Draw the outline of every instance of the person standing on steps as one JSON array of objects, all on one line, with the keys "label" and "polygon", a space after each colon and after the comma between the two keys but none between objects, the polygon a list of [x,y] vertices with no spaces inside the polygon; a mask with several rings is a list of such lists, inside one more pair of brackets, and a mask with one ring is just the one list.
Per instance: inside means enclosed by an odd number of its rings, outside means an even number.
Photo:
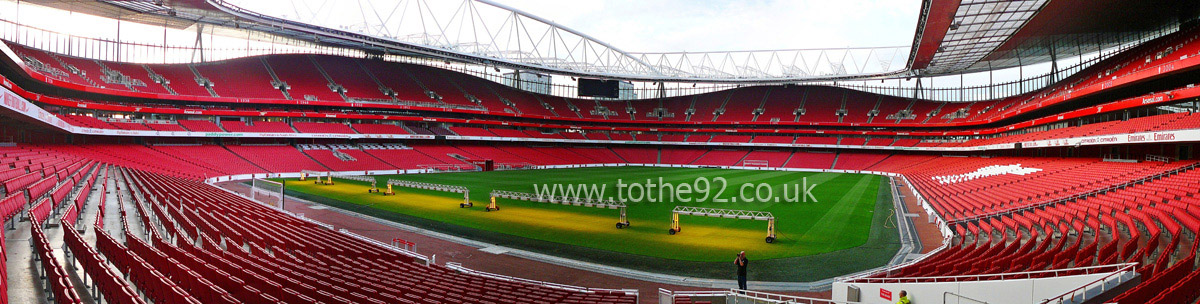
[{"label": "person standing on steps", "polygon": [[747,273],[748,259],[746,258],[745,251],[741,251],[737,256],[735,260],[735,264],[737,268],[738,284],[740,290],[747,290]]}]

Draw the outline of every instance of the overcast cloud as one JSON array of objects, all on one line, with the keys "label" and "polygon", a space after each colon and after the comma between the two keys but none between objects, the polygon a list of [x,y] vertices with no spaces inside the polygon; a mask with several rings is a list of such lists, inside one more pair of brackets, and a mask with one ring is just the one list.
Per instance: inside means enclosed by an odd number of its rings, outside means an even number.
[{"label": "overcast cloud", "polygon": [[496,1],[569,27],[629,52],[702,51],[889,46],[909,46],[912,42],[921,4],[916,0],[761,0],[747,1],[725,0],[692,1],[684,0],[614,0],[592,1],[530,0],[498,0]]},{"label": "overcast cloud", "polygon": [[[629,52],[652,52],[757,50],[897,46],[908,46],[912,43],[921,5],[920,0],[492,0],[568,27]],[[461,24],[461,0],[428,0],[419,2],[400,0],[290,0],[283,1],[230,0],[243,8],[291,19],[337,28],[344,26],[360,28],[363,21],[374,24],[388,23],[388,33],[397,36],[426,32],[437,34],[435,29],[418,23],[436,20],[451,36],[463,33],[456,26],[478,26],[471,24]],[[496,31],[509,16],[484,4],[475,4],[489,18],[490,31]],[[417,11],[435,12],[421,19],[411,16]]]}]

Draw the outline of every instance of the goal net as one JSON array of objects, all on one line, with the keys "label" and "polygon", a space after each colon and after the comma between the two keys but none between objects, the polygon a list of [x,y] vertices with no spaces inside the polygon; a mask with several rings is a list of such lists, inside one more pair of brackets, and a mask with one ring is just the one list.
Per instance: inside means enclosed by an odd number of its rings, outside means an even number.
[{"label": "goal net", "polygon": [[283,208],[284,196],[284,185],[281,183],[264,179],[256,179],[252,179],[250,195],[252,200],[266,204],[266,205],[281,209]]},{"label": "goal net", "polygon": [[752,160],[746,159],[748,160],[743,160],[742,165],[748,167],[768,167],[769,165],[768,161],[766,160]]}]

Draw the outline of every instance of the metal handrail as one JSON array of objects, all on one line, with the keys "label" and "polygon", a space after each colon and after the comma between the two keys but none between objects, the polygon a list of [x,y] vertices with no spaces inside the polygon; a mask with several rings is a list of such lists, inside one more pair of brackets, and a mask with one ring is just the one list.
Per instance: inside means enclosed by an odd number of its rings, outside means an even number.
[{"label": "metal handrail", "polygon": [[425,266],[429,266],[432,262],[432,259],[428,256],[406,249],[389,244],[364,236],[357,234],[346,229],[339,229],[338,232],[357,239],[394,251],[421,261]]},{"label": "metal handrail", "polygon": [[1083,271],[1086,274],[1102,273],[1104,269],[1112,269],[1112,271],[1119,272],[1125,269],[1136,267],[1137,263],[1125,263],[1121,264],[1117,264],[1059,269],[1006,273],[950,276],[914,277],[888,278],[856,278],[843,281],[845,283],[911,283],[946,282],[979,281],[974,279],[989,277],[998,277],[1003,280],[1005,279],[1033,278],[1034,275],[1047,274],[1051,274],[1055,277],[1075,274],[1063,274],[1063,273]]},{"label": "metal handrail", "polygon": [[1041,302],[1041,304],[1047,304],[1057,299],[1061,304],[1063,299],[1069,296],[1072,300],[1078,291],[1082,291],[1098,283],[1104,283],[1114,276],[1123,274],[1132,271],[1136,271],[1137,262],[1132,263],[1127,263],[1126,266],[1119,269],[1111,274],[1086,284],[1081,285],[1081,286],[1066,292],[1056,297],[1046,299]]},{"label": "metal handrail", "polygon": [[947,291],[943,293],[943,303],[949,303],[948,298],[948,296],[952,295],[960,299],[965,299],[972,302],[977,303],[984,304],[988,304],[988,302],[975,299],[968,297],[955,293]]},{"label": "metal handrail", "polygon": [[617,292],[629,295],[639,296],[639,291],[636,289],[615,289],[593,288],[563,284],[534,280],[486,272],[467,268],[460,263],[454,262],[449,262],[445,264],[446,268],[466,274],[485,277],[494,279],[531,284],[558,289],[576,292],[594,293],[599,292]]},{"label": "metal handrail", "polygon": [[[758,303],[764,302],[774,304],[843,304],[848,302],[825,299],[796,296],[755,291],[730,289],[731,290],[709,291],[680,291],[678,292],[659,288],[660,303],[664,295],[673,299],[678,296],[697,297],[734,297],[748,299]],[[732,303],[740,303],[738,302],[729,302]]]}]

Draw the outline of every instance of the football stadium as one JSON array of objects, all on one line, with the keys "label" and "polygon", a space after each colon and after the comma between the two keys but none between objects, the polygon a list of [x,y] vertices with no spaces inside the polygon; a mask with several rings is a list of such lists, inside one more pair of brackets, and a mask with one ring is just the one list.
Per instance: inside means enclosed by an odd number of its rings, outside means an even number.
[{"label": "football stadium", "polygon": [[1200,154],[1200,1],[972,0],[557,1],[543,0],[0,0],[0,258],[0,303],[252,303],[573,304],[1200,303]]}]

